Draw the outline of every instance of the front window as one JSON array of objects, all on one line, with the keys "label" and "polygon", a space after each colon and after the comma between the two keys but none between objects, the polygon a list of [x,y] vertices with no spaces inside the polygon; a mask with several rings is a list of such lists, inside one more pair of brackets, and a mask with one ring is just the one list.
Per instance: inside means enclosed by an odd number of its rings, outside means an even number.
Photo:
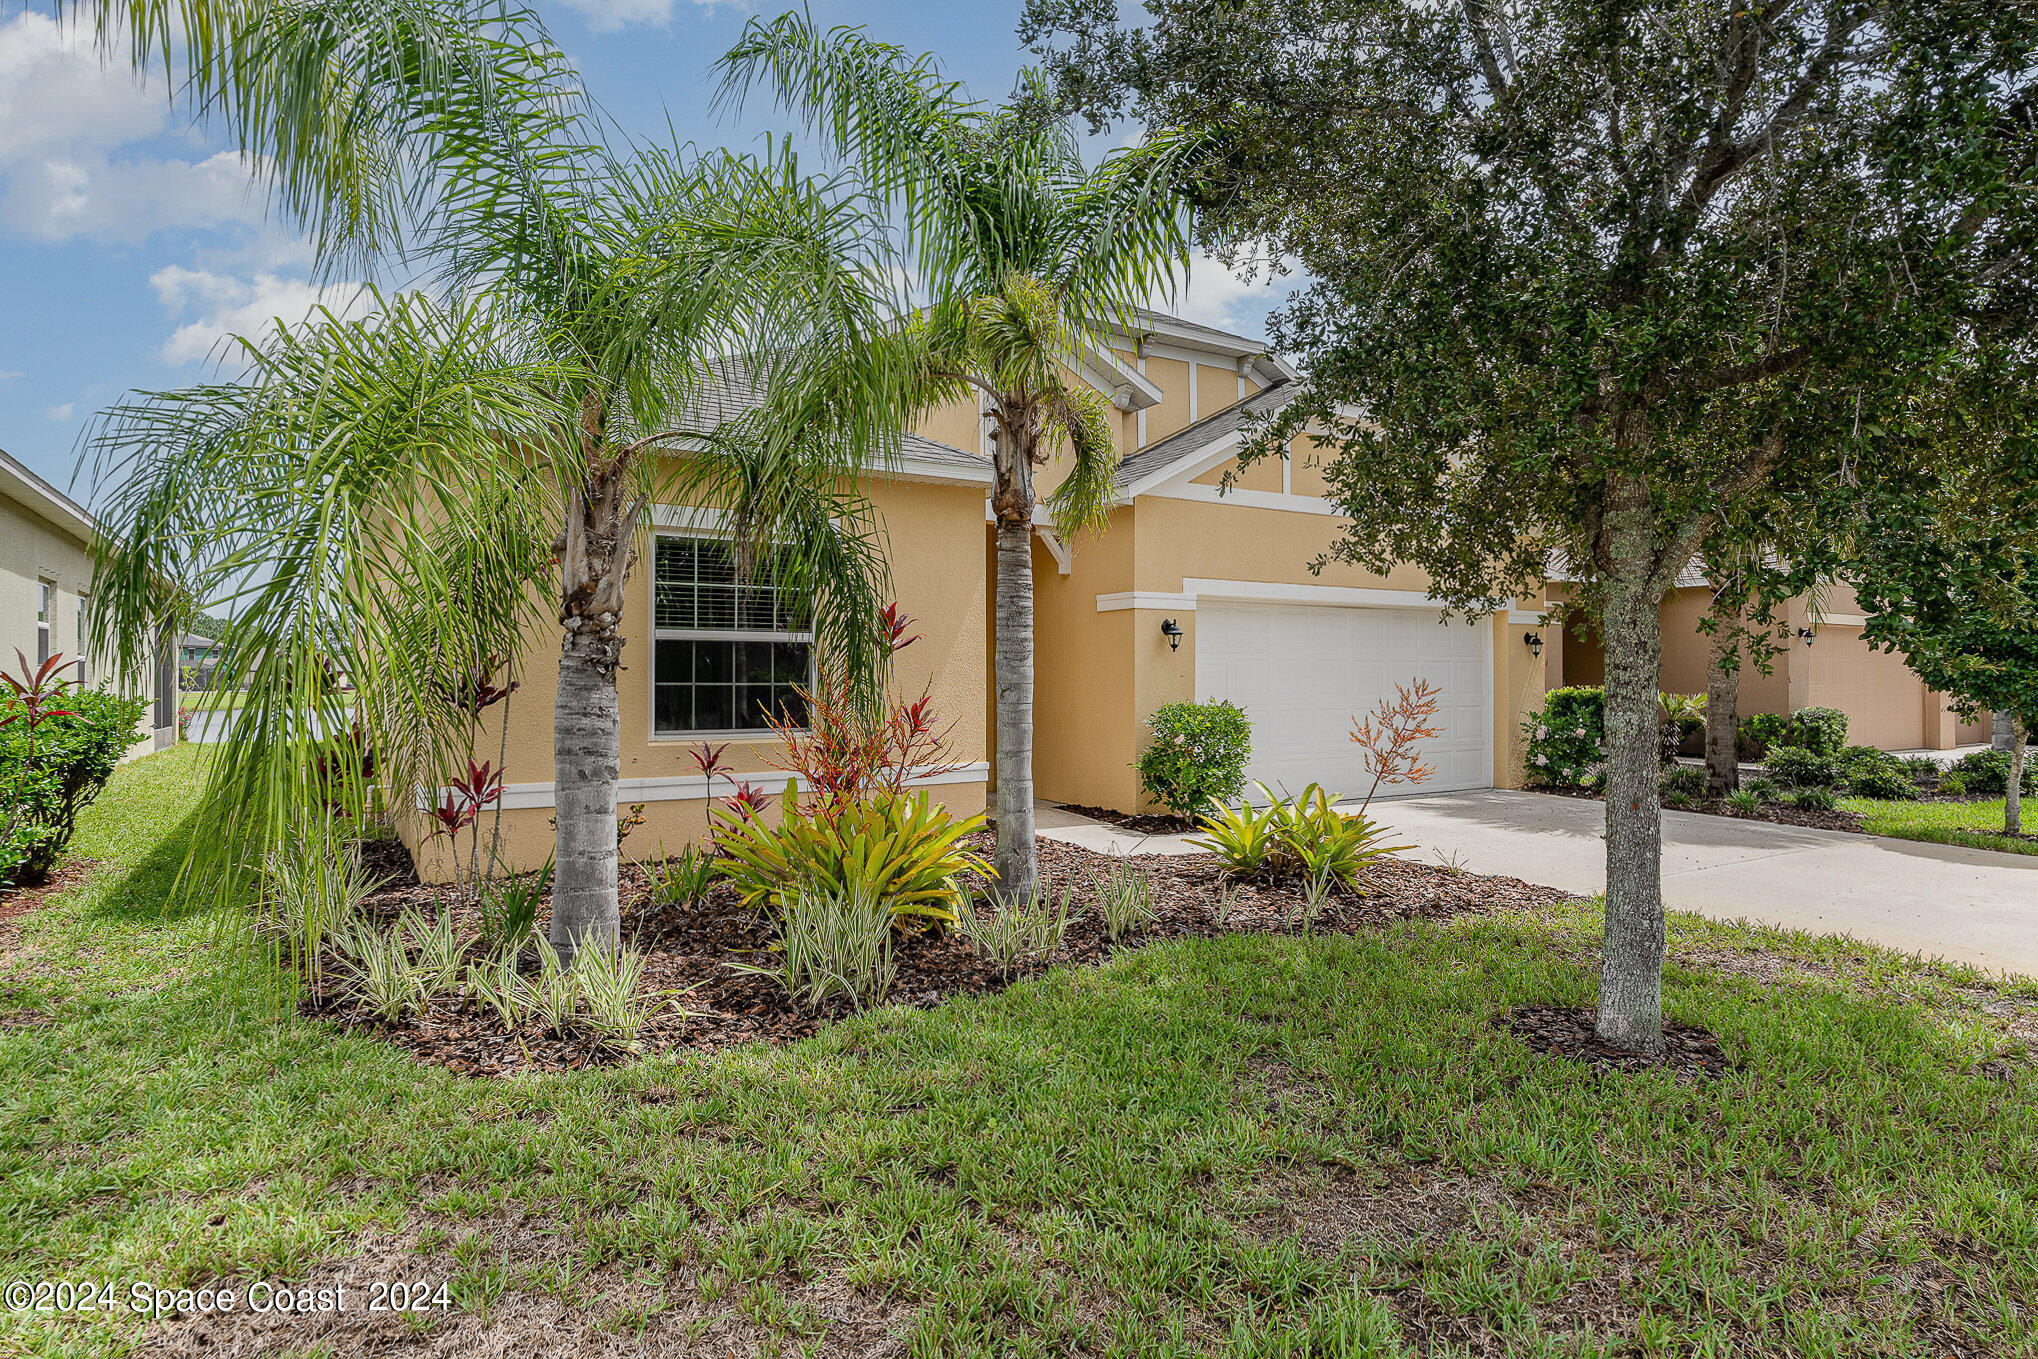
[{"label": "front window", "polygon": [[661,735],[764,731],[768,712],[795,726],[805,722],[805,706],[794,687],[810,684],[813,664],[810,601],[779,587],[764,568],[739,583],[730,545],[723,539],[660,535],[655,547],[653,594],[653,731]]}]

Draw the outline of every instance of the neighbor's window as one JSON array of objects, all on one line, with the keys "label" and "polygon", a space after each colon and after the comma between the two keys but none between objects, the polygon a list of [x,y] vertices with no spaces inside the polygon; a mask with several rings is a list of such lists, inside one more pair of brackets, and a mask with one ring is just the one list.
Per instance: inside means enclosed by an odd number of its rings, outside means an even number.
[{"label": "neighbor's window", "polygon": [[765,731],[767,711],[796,724],[805,721],[805,706],[794,689],[810,682],[812,663],[811,607],[806,598],[778,588],[766,572],[756,571],[739,584],[730,546],[721,539],[661,535],[656,541],[653,602],[654,646],[653,681],[654,732],[661,734]]},{"label": "neighbor's window", "polygon": [[54,588],[52,582],[42,581],[38,586],[37,641],[39,664],[48,661],[51,655],[52,639],[53,600]]},{"label": "neighbor's window", "polygon": [[78,681],[81,685],[87,683],[87,598],[81,594],[76,601],[75,619],[76,643],[76,664]]}]

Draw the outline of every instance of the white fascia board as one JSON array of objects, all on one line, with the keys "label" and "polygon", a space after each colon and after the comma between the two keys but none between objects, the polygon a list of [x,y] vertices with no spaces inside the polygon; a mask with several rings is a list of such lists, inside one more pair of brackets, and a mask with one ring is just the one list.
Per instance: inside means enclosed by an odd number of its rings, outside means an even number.
[{"label": "white fascia board", "polygon": [[1106,612],[1143,609],[1189,612],[1196,611],[1197,603],[1194,595],[1183,593],[1124,591],[1096,595],[1097,612]]},{"label": "white fascia board", "polygon": [[73,534],[89,546],[98,530],[98,525],[89,512],[5,452],[0,450],[0,493],[57,527]]},{"label": "white fascia board", "polygon": [[1332,517],[1343,517],[1338,509],[1322,498],[1285,492],[1264,492],[1235,487],[1228,489],[1192,481],[1168,485],[1145,492],[1149,499],[1170,499]]},{"label": "white fascia board", "polygon": [[[1421,608],[1441,610],[1449,607],[1444,601],[1425,591],[1310,585],[1289,583],[1188,578],[1183,581],[1183,592],[1200,600],[1305,604],[1385,608]],[[1496,612],[1506,607],[1501,601],[1493,601],[1489,612]]]},{"label": "white fascia board", "polygon": [[[780,794],[794,775],[786,771],[767,770],[735,775],[719,774],[711,781],[697,774],[619,780],[616,785],[618,806],[636,802],[699,801],[732,793],[738,779],[767,794]],[[505,810],[553,808],[556,804],[555,783],[545,782],[506,784],[501,801]],[[913,787],[984,782],[989,774],[987,762],[974,762],[907,776],[906,784]],[[419,799],[420,810],[428,810],[422,792]]]},{"label": "white fascia board", "polygon": [[[1084,360],[1076,365],[1079,376],[1108,398],[1121,410],[1136,411],[1158,404],[1162,398],[1161,389],[1136,369],[1128,366],[1105,345],[1091,342],[1085,345]],[[1120,389],[1125,389],[1126,397],[1122,401],[1116,396]]]},{"label": "white fascia board", "polygon": [[903,459],[891,464],[872,468],[867,474],[875,478],[963,485],[989,485],[994,483],[994,472],[988,467],[978,469],[917,459]]}]

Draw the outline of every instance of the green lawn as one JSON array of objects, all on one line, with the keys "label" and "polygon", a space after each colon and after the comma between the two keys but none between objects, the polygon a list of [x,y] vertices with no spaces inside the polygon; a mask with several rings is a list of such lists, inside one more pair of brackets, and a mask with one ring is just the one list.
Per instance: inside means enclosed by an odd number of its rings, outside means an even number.
[{"label": "green lawn", "polygon": [[184,692],[180,694],[180,707],[197,711],[237,709],[242,706],[246,696],[246,691],[237,689]]},{"label": "green lawn", "polygon": [[[1862,817],[1865,832],[1890,837],[2038,855],[2038,843],[2002,835],[2006,799],[1924,802],[1846,798],[1838,805]],[[2029,816],[2038,817],[2038,798],[2025,797]],[[2035,824],[2027,819],[2027,830]]]},{"label": "green lawn", "polygon": [[[216,922],[160,912],[197,791],[197,752],[182,748],[124,767],[83,828],[78,848],[103,862],[92,879],[29,916],[19,949],[0,943],[0,1279],[70,1278],[181,1287],[223,1278],[351,1285],[343,1318],[211,1318],[214,1346],[350,1354],[418,1332],[435,1346],[570,1354],[610,1345],[708,1353],[869,1354],[895,1333],[910,1355],[2029,1354],[2038,1350],[2038,986],[2004,988],[1855,944],[1676,919],[1667,981],[1671,1014],[1712,1028],[1743,1069],[1709,1085],[1609,1076],[1536,1056],[1489,1019],[1521,1003],[1588,1004],[1594,991],[1592,907],[1351,937],[1239,937],[1158,945],[1093,969],[1062,969],[991,999],[862,1015],[799,1045],[651,1059],[625,1068],[480,1083],[417,1064],[383,1043],[272,1011],[213,943]],[[0,1353],[117,1353],[145,1342],[196,1345],[195,1322],[147,1324],[121,1311],[68,1320],[0,1312]],[[406,1321],[362,1311],[373,1279],[451,1279],[452,1310]]]}]

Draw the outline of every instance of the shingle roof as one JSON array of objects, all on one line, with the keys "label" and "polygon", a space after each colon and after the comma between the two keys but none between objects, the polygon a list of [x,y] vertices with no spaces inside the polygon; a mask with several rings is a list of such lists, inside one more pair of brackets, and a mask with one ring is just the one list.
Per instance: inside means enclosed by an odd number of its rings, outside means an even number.
[{"label": "shingle roof", "polygon": [[[738,418],[764,403],[767,376],[753,357],[743,356],[722,359],[688,403],[684,417],[685,422],[709,428]],[[988,457],[910,432],[903,435],[899,455],[906,461],[940,465],[989,475],[992,465]]]},{"label": "shingle roof", "polygon": [[1268,415],[1281,409],[1299,393],[1295,383],[1280,383],[1206,417],[1126,458],[1121,462],[1118,473],[1118,484],[1122,490],[1147,479],[1155,472],[1193,455],[1214,443],[1238,432],[1249,417]]}]

